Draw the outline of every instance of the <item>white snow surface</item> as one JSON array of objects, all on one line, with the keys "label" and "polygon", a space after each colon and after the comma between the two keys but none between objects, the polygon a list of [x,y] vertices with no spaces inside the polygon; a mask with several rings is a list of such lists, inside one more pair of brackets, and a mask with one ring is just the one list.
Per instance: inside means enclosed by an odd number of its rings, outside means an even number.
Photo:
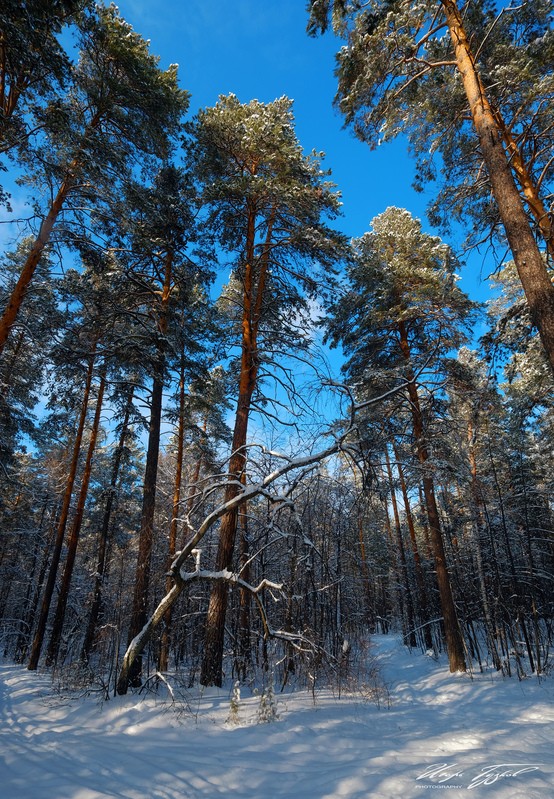
[{"label": "white snow surface", "polygon": [[223,796],[250,799],[410,799],[437,796],[494,799],[554,799],[554,686],[552,678],[507,679],[495,674],[450,674],[444,659],[437,661],[420,653],[408,651],[395,636],[373,636],[371,650],[390,692],[390,708],[386,701],[378,706],[353,693],[339,698],[330,691],[316,692],[316,703],[308,692],[276,694],[279,718],[271,723],[257,723],[258,696],[240,697],[239,724],[229,723],[231,688],[191,693],[188,713],[178,714],[156,699],[130,695],[99,704],[94,698],[53,695],[49,676],[8,664],[1,665],[0,796],[6,799],[210,799]]}]

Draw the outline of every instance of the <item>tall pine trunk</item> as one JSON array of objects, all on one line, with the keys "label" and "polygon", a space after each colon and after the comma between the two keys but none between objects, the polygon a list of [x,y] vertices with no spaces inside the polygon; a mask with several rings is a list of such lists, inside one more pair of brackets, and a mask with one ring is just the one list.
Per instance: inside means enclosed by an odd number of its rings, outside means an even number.
[{"label": "tall pine trunk", "polygon": [[429,455],[418,392],[411,364],[411,353],[405,324],[401,321],[398,325],[399,341],[408,371],[408,390],[414,438],[418,460],[421,468],[424,501],[429,527],[430,541],[434,559],[441,606],[450,671],[466,671],[466,666],[463,641],[452,592],[451,583],[446,563],[446,558],[439,514],[435,496],[434,483],[429,468]]},{"label": "tall pine trunk", "polygon": [[94,342],[93,350],[89,362],[81,407],[80,416],[73,446],[72,459],[70,465],[55,539],[53,548],[51,561],[32,647],[28,667],[29,671],[37,669],[44,640],[45,632],[56,580],[69,513],[74,484],[76,477],[87,413],[93,374],[97,342]]},{"label": "tall pine trunk", "polygon": [[80,492],[67,546],[67,555],[58,596],[58,600],[54,617],[51,636],[46,656],[46,665],[50,666],[57,661],[59,649],[77,550],[84,513],[92,469],[92,465],[100,424],[103,400],[106,382],[106,367],[104,367],[101,374],[97,397],[96,406],[84,468]]},{"label": "tall pine trunk", "polygon": [[[243,297],[241,356],[241,367],[239,381],[239,392],[232,444],[232,453],[229,464],[229,481],[225,493],[225,503],[241,493],[243,475],[246,463],[246,449],[248,426],[252,398],[257,382],[259,357],[257,349],[257,339],[269,259],[269,249],[271,241],[273,217],[269,219],[263,255],[261,259],[256,282],[255,266],[256,209],[249,204],[246,234],[246,251]],[[227,581],[221,580],[215,583],[211,593],[206,622],[204,653],[201,669],[200,682],[204,685],[221,686],[228,591]],[[231,568],[238,521],[238,510],[234,509],[222,517],[216,561],[216,570],[220,571]]]},{"label": "tall pine trunk", "polygon": [[130,386],[126,402],[119,440],[114,455],[109,489],[100,530],[98,536],[97,564],[95,573],[92,600],[86,632],[81,651],[81,658],[87,662],[93,645],[102,602],[102,591],[107,559],[108,543],[110,526],[125,443],[128,433],[129,423],[134,393],[134,386]]},{"label": "tall pine trunk", "polygon": [[511,131],[507,126],[499,110],[493,107],[495,120],[509,155],[510,164],[520,186],[527,205],[532,214],[546,244],[550,258],[554,261],[554,236],[550,214],[539,194],[538,187],[530,174],[526,163]]},{"label": "tall pine trunk", "polygon": [[[176,550],[178,520],[181,502],[181,491],[184,451],[185,413],[185,368],[184,351],[181,356],[179,383],[179,406],[175,474],[174,478],[172,512],[169,531],[168,552],[168,567],[173,562]],[[170,607],[163,621],[163,628],[161,637],[158,664],[158,670],[165,673],[168,669],[172,611]],[[166,594],[170,591],[173,583],[172,576],[167,576],[166,581]]]},{"label": "tall pine trunk", "polygon": [[[144,481],[139,545],[135,578],[132,611],[128,635],[128,646],[146,624],[147,618],[152,549],[153,545],[155,504],[160,442],[164,376],[166,359],[165,354],[165,337],[168,326],[168,309],[172,283],[173,253],[167,252],[165,260],[164,282],[161,294],[161,304],[158,325],[160,340],[158,347],[158,354],[152,388],[149,430]],[[136,687],[141,684],[142,664],[142,652],[134,661],[129,676],[130,683]]]},{"label": "tall pine trunk", "polygon": [[532,319],[537,328],[551,367],[554,372],[554,287],[536,242],[513,175],[511,166],[502,143],[503,131],[499,126],[487,97],[463,23],[462,16],[456,0],[441,0],[453,45],[458,68],[469,104],[475,129],[491,184],[492,190],[527,301]]}]

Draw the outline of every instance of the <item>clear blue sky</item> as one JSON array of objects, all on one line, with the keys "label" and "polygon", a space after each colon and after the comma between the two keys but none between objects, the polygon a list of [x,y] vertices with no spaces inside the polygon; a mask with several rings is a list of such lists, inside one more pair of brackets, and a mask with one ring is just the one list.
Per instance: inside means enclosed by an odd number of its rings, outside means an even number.
[{"label": "clear blue sky", "polygon": [[[399,140],[373,151],[366,145],[356,140],[332,105],[336,84],[334,73],[334,55],[341,43],[330,34],[313,40],[306,35],[306,0],[155,0],[121,0],[118,5],[123,16],[138,32],[151,41],[151,51],[160,56],[162,67],[178,62],[181,86],[191,92],[191,112],[215,104],[219,95],[233,92],[244,103],[254,98],[268,102],[284,94],[294,100],[297,135],[305,150],[317,149],[326,152],[325,167],[332,169],[332,177],[343,196],[344,219],[338,225],[348,236],[360,236],[367,230],[371,219],[391,205],[405,207],[425,223],[425,208],[430,195],[417,194],[411,187],[414,169],[403,142]],[[483,299],[487,291],[480,281],[482,259],[477,255],[463,271],[462,287],[475,299]]]}]

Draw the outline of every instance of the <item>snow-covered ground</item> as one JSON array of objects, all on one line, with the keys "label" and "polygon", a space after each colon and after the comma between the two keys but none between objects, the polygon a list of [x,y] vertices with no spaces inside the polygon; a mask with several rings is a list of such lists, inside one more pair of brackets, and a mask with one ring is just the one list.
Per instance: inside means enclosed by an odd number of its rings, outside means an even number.
[{"label": "snow-covered ground", "polygon": [[492,799],[554,799],[554,685],[552,679],[519,681],[490,675],[449,675],[444,661],[438,663],[419,653],[409,653],[395,637],[375,636],[372,648],[390,692],[390,707],[366,702],[359,696],[335,697],[326,691],[317,694],[315,706],[309,694],[277,695],[279,719],[271,723],[257,723],[258,697],[241,698],[238,725],[229,723],[230,691],[209,691],[190,699],[190,712],[180,716],[154,700],[131,695],[99,704],[92,698],[74,699],[52,696],[49,678],[12,665],[1,665],[0,796],[5,799],[209,799],[222,796],[249,799],[408,799],[438,796]]}]

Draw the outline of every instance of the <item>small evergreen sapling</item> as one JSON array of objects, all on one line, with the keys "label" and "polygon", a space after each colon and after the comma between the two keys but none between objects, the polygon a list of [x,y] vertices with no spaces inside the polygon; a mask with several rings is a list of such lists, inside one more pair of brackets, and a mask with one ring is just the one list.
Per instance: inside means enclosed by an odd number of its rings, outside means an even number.
[{"label": "small evergreen sapling", "polygon": [[277,704],[274,693],[273,680],[271,681],[266,689],[264,689],[260,697],[260,701],[258,711],[258,723],[269,723],[278,719]]},{"label": "small evergreen sapling", "polygon": [[233,690],[230,702],[230,710],[229,715],[227,721],[232,724],[236,725],[240,723],[239,714],[240,701],[241,697],[240,692],[240,683],[238,680],[234,683]]}]

